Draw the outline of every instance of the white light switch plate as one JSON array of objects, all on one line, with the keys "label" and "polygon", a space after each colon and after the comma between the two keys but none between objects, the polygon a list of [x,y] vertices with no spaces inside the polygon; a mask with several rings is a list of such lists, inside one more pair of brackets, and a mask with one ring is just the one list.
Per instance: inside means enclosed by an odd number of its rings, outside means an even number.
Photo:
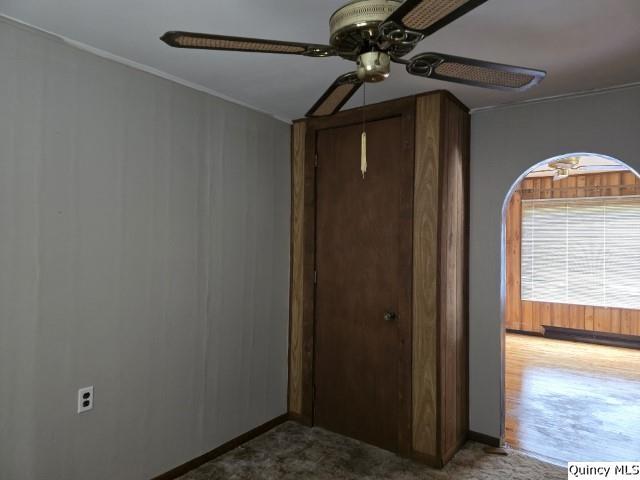
[{"label": "white light switch plate", "polygon": [[94,386],[88,386],[78,390],[78,407],[77,412],[82,413],[90,410],[93,408],[94,400]]}]

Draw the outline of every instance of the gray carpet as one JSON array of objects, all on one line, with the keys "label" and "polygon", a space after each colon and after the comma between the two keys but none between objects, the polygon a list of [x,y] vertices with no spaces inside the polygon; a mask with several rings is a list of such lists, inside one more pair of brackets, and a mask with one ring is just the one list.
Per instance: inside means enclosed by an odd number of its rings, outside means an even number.
[{"label": "gray carpet", "polygon": [[292,422],[288,422],[180,478],[184,480],[281,480],[307,479],[318,480],[354,480],[358,479],[375,480],[466,480],[507,480],[566,479],[566,470],[514,451],[507,456],[485,455],[482,445],[470,442],[443,470],[438,471],[369,445],[317,428],[311,429]]}]

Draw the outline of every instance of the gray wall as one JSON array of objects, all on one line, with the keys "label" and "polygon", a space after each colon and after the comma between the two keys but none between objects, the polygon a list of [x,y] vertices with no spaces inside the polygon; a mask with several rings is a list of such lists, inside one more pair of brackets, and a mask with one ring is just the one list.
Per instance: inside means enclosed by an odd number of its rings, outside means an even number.
[{"label": "gray wall", "polygon": [[501,228],[503,203],[511,187],[522,174],[535,164],[552,157],[575,152],[588,152],[608,155],[624,162],[640,172],[640,86],[604,93],[523,105],[472,114],[471,164],[470,299],[470,428],[474,431],[494,436],[500,436],[501,372]]},{"label": "gray wall", "polygon": [[[57,40],[2,20],[0,24],[0,478],[4,480],[143,479],[170,469],[286,411],[289,241],[289,126],[266,116],[78,50]],[[95,410],[81,415],[75,414],[77,388],[95,385]]]}]

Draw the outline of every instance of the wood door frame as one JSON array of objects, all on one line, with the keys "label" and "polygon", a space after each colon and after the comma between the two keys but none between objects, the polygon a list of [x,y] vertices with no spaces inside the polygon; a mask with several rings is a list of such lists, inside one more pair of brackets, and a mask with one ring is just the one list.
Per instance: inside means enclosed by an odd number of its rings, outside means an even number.
[{"label": "wood door frame", "polygon": [[[314,424],[313,405],[314,398],[315,296],[316,228],[316,154],[317,133],[322,130],[352,125],[362,122],[363,109],[367,121],[377,121],[401,116],[403,124],[403,144],[411,163],[411,186],[402,202],[408,208],[410,216],[413,209],[413,183],[415,124],[415,97],[412,96],[338,113],[330,117],[314,118],[303,121],[305,127],[304,138],[304,151],[297,153],[304,156],[304,183],[302,196],[298,191],[298,201],[302,200],[302,211],[297,212],[298,222],[302,216],[302,244],[297,253],[301,256],[302,273],[300,286],[303,293],[300,303],[302,321],[301,328],[301,384],[299,412],[294,415],[299,421],[310,426]],[[399,454],[410,455],[412,444],[412,370],[411,317],[401,323],[400,338],[404,340],[400,375],[403,386],[400,404],[402,409],[399,415],[398,436]],[[413,264],[412,234],[408,234],[408,244],[400,246],[409,254],[409,265]],[[406,294],[408,307],[411,316],[412,287]],[[411,282],[412,269],[408,273]]]}]

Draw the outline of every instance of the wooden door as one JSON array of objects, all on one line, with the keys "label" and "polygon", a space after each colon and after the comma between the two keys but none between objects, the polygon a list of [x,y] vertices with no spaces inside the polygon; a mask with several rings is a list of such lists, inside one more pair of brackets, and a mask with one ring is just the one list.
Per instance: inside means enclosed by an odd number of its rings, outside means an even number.
[{"label": "wooden door", "polygon": [[367,123],[368,171],[364,180],[360,171],[361,124],[321,130],[317,133],[318,166],[316,176],[316,266],[317,276],[315,312],[314,423],[333,431],[394,451],[405,451],[410,440],[410,339],[411,312],[413,159],[406,118],[396,117]]}]

